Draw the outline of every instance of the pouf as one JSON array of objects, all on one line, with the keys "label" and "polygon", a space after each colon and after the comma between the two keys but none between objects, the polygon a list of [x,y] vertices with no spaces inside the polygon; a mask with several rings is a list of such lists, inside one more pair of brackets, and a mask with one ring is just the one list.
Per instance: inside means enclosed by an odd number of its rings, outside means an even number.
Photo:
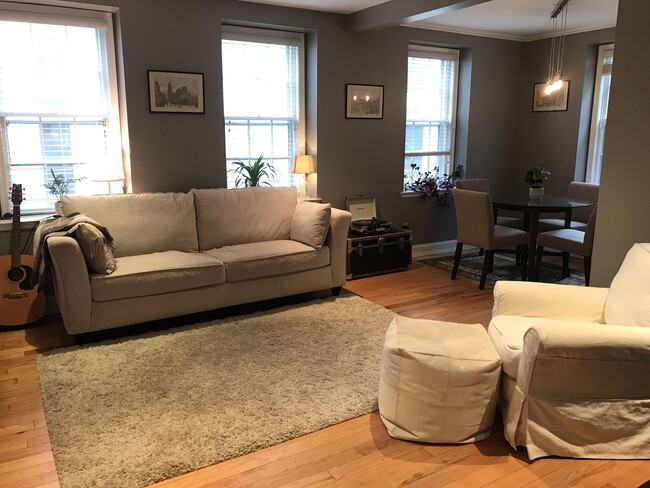
[{"label": "pouf", "polygon": [[381,363],[378,403],[381,419],[392,437],[406,440],[433,443],[468,443],[485,439],[490,435],[498,399],[498,386],[501,370],[501,361],[484,327],[480,324],[462,324],[395,316],[386,333]]}]

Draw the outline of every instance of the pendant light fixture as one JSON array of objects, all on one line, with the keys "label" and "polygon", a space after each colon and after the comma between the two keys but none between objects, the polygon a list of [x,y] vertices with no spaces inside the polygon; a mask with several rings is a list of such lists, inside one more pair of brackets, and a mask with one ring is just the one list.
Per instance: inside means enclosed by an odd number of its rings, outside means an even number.
[{"label": "pendant light fixture", "polygon": [[544,91],[548,95],[562,88],[563,84],[562,75],[562,68],[564,52],[568,9],[567,5],[570,0],[560,0],[552,11],[551,16],[553,23],[553,34],[550,45],[549,64],[547,85]]}]

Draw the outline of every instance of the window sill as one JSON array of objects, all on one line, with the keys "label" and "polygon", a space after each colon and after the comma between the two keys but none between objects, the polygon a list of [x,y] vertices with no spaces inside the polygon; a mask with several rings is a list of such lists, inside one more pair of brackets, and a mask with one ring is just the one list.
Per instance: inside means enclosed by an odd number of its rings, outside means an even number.
[{"label": "window sill", "polygon": [[[36,226],[40,220],[47,217],[52,215],[52,213],[48,213],[44,214],[35,214],[21,215],[20,223],[21,229],[25,230],[29,230]],[[0,220],[0,232],[8,232],[12,230],[13,224],[12,218],[4,220]]]},{"label": "window sill", "polygon": [[422,196],[423,195],[419,192],[409,191],[402,191],[400,195],[402,199],[403,198],[418,198]]}]

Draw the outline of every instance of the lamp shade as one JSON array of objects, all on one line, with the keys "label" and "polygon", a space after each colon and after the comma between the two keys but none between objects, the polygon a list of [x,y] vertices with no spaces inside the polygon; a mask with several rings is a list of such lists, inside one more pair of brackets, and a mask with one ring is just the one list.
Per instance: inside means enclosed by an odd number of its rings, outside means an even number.
[{"label": "lamp shade", "polygon": [[294,156],[293,163],[293,174],[310,174],[316,172],[316,167],[315,162],[313,156],[309,155],[300,155]]}]

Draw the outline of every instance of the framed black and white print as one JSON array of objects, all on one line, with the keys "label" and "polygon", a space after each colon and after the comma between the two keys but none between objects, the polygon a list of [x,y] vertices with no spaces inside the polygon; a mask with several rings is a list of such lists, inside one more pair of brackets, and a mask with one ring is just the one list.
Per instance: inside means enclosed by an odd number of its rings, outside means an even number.
[{"label": "framed black and white print", "polygon": [[380,85],[372,85],[346,84],[346,118],[383,119],[383,102],[384,86]]},{"label": "framed black and white print", "polygon": [[148,70],[150,112],[169,113],[204,113],[204,90],[203,73],[198,73],[159,71]]},{"label": "framed black and white print", "polygon": [[563,81],[562,85],[559,89],[552,91],[549,95],[545,91],[548,83],[534,83],[533,106],[533,112],[566,111],[568,108],[569,81]]}]

